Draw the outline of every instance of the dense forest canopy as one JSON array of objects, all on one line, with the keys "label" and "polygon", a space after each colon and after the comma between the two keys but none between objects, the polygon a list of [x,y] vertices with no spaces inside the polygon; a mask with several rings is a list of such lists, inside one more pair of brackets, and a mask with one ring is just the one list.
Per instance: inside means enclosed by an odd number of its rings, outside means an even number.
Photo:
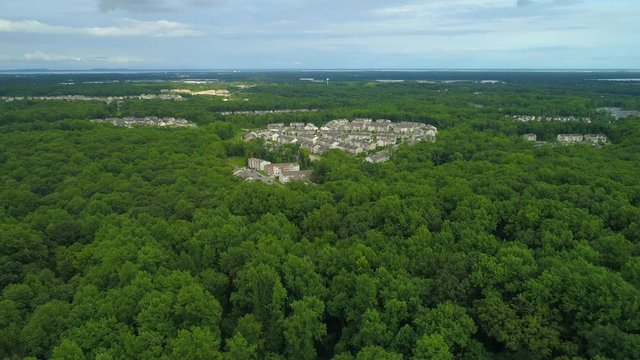
[{"label": "dense forest canopy", "polygon": [[[584,80],[595,78],[640,77],[632,73],[434,73],[404,72],[266,73],[188,73],[191,79],[219,79],[197,88],[230,89],[231,98],[186,95],[183,101],[158,100],[86,101],[38,100],[0,102],[0,359],[116,359],[640,359],[640,118],[616,119],[596,109],[612,105],[640,111],[640,84]],[[439,127],[438,141],[398,146],[387,163],[371,164],[336,150],[307,165],[314,170],[314,184],[268,185],[243,181],[230,175],[251,156],[288,161],[296,156],[297,147],[271,149],[258,142],[241,142],[242,134],[270,123],[300,121],[321,124],[333,119],[357,117],[426,122]],[[159,93],[163,89],[195,86],[177,83],[185,74],[104,74],[0,75],[0,96],[53,96],[60,95],[117,96]],[[89,119],[127,116],[174,116],[198,123],[194,129],[122,128],[93,123]],[[611,142],[603,146],[553,144],[557,133],[605,133]],[[511,115],[591,117],[592,122],[517,122]],[[318,109],[311,113],[221,115],[223,111]],[[520,136],[530,132],[551,143],[537,147]],[[451,79],[498,79],[505,83],[441,82]],[[431,80],[435,83],[379,83],[377,79]],[[300,77],[332,78],[330,84],[299,82]],[[115,80],[109,84],[82,83]]]}]

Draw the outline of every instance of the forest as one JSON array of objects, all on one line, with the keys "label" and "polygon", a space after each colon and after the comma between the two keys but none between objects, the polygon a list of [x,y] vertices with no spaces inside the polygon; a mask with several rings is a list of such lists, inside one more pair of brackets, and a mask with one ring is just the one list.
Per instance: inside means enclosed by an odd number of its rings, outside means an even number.
[{"label": "forest", "polygon": [[[206,87],[230,89],[232,98],[185,96],[184,101],[126,100],[122,102],[34,100],[0,102],[0,359],[330,359],[334,360],[415,359],[640,359],[640,118],[616,119],[596,109],[612,105],[640,111],[640,84],[587,81],[574,74],[456,74],[474,79],[499,79],[504,83],[441,82],[452,74],[377,73],[355,80],[352,73],[316,74],[334,79],[329,85],[296,81],[311,74],[192,74],[220,79]],[[257,142],[242,142],[241,135],[271,123],[301,121],[319,125],[333,119],[358,117],[424,122],[439,127],[437,141],[398,146],[387,163],[371,164],[334,149],[312,163],[294,147],[272,150]],[[0,96],[39,96],[69,94],[104,96],[159,93],[161,89],[190,87],[176,82],[181,76],[74,74],[75,85],[60,85],[70,74],[17,76],[0,74]],[[283,186],[246,182],[232,176],[232,171],[254,155],[281,161],[302,158],[313,172],[313,183],[294,182]],[[197,128],[118,127],[93,123],[89,119],[126,116],[175,116],[197,123]],[[603,146],[554,144],[553,139],[560,133],[604,133],[611,141]],[[510,115],[589,116],[592,122],[516,122]],[[222,115],[222,111],[318,109],[311,113]],[[548,145],[536,146],[521,137],[533,132]],[[380,83],[374,79],[403,77],[406,83]],[[112,84],[88,83],[116,79]]]}]

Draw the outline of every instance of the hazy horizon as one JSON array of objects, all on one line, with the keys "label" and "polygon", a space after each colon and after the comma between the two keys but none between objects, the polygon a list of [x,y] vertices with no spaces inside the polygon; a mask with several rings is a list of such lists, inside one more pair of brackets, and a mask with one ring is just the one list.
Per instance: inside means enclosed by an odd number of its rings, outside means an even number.
[{"label": "hazy horizon", "polygon": [[17,68],[13,69],[0,69],[0,73],[62,73],[83,73],[87,72],[106,73],[167,72],[172,73],[198,73],[221,72],[229,73],[238,72],[298,72],[302,73],[307,72],[498,72],[565,72],[570,73],[591,72],[632,73],[640,72],[640,69],[630,68],[515,68],[307,68],[217,68],[219,69],[211,68],[102,68],[80,69],[69,68],[63,69],[37,68]]}]

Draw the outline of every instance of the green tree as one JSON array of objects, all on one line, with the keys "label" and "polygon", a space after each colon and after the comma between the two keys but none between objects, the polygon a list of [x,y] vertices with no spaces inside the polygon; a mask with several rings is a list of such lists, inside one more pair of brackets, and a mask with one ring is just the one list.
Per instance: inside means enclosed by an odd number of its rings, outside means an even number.
[{"label": "green tree", "polygon": [[324,304],[321,300],[315,297],[305,297],[301,300],[295,301],[291,304],[292,314],[284,320],[284,334],[286,341],[286,351],[291,359],[315,359],[316,355],[315,342],[320,341],[326,334],[326,326],[323,322]]},{"label": "green tree", "polygon": [[62,301],[54,300],[38,307],[27,322],[21,333],[22,342],[28,353],[40,357],[49,357],[55,345],[58,344],[63,332],[71,325],[69,322],[69,313],[72,305]]},{"label": "green tree", "polygon": [[432,334],[430,335],[425,335],[419,339],[416,345],[415,353],[412,359],[417,360],[450,360],[454,359],[453,355],[449,352],[449,347],[441,334]]},{"label": "green tree", "polygon": [[20,350],[20,330],[22,326],[22,320],[18,309],[14,301],[10,300],[1,300],[0,305],[0,358],[11,358],[17,355]]},{"label": "green tree", "polygon": [[208,329],[199,327],[192,327],[188,330],[183,329],[179,331],[177,337],[170,342],[171,350],[171,357],[174,359],[186,359],[209,360],[214,360],[223,358],[219,351],[220,339],[216,333]]},{"label": "green tree", "polygon": [[381,347],[377,346],[368,346],[361,350],[356,356],[356,360],[402,360],[403,358],[401,354],[395,353],[391,351],[388,351]]},{"label": "green tree", "polygon": [[222,308],[216,299],[210,294],[205,292],[199,284],[190,284],[181,288],[176,297],[174,308],[177,326],[184,328],[188,328],[194,326],[200,326],[205,327],[217,333],[222,313]]},{"label": "green tree", "polygon": [[419,315],[415,322],[417,327],[420,332],[426,335],[439,334],[446,343],[448,347],[464,348],[470,340],[471,335],[477,331],[473,320],[467,314],[465,309],[452,303],[444,303],[439,305],[434,309],[430,309]]},{"label": "green tree", "polygon": [[82,350],[75,342],[65,339],[61,344],[54,348],[51,360],[82,360],[86,358]]},{"label": "green tree", "polygon": [[256,344],[250,344],[241,334],[237,333],[232,337],[226,340],[226,344],[227,350],[224,354],[224,358],[228,360],[258,360],[258,349]]},{"label": "green tree", "polygon": [[281,282],[280,277],[274,268],[268,265],[260,264],[256,266],[250,266],[239,273],[236,282],[237,291],[231,295],[232,302],[240,312],[243,309],[250,310],[262,325],[264,329],[266,344],[266,349],[277,352],[280,348],[283,338],[282,338],[284,315],[284,306],[287,293]]}]

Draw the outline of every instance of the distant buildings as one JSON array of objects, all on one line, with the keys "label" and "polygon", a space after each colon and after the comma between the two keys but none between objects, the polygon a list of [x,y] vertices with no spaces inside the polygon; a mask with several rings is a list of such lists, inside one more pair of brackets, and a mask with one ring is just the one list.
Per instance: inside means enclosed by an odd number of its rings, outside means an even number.
[{"label": "distant buildings", "polygon": [[632,117],[640,117],[640,111],[634,110],[623,110],[622,108],[616,107],[606,107],[604,108],[600,108],[597,110],[610,113],[616,120],[623,118]]},{"label": "distant buildings", "polygon": [[303,81],[315,83],[324,83],[329,79],[317,79],[305,77],[298,78],[300,79],[298,80]]},{"label": "distant buildings", "polygon": [[260,181],[267,184],[271,184],[275,181],[273,178],[265,176],[261,174],[257,171],[253,169],[245,168],[237,168],[233,170],[233,175],[241,178],[247,181]]},{"label": "distant buildings", "polygon": [[[248,168],[239,168],[234,170],[234,176],[240,177],[248,181],[261,181],[268,184],[272,184],[277,179],[282,183],[287,183],[293,181],[306,181],[310,178],[312,171],[307,170],[301,171],[298,163],[272,163],[263,159],[253,158],[248,158]],[[261,173],[261,172],[267,173],[265,175]]]},{"label": "distant buildings", "polygon": [[[599,145],[606,144],[609,140],[605,134],[559,134],[556,137],[557,143],[565,145],[572,144],[586,144]],[[521,136],[528,141],[535,142],[535,146],[542,146],[550,144],[554,144],[541,141],[537,141],[537,134],[526,134]]]},{"label": "distant buildings", "polygon": [[161,89],[161,93],[183,94],[190,95],[196,95],[213,96],[217,96],[228,97],[231,95],[229,91],[224,89],[214,90],[193,91],[188,89]]},{"label": "distant buildings", "polygon": [[254,132],[250,132],[243,136],[243,140],[246,141],[250,141],[257,138],[258,137],[256,133]]},{"label": "distant buildings", "polygon": [[276,131],[284,129],[284,123],[271,123],[273,124],[268,124],[267,129],[270,130]]},{"label": "distant buildings", "polygon": [[118,118],[96,119],[91,120],[92,122],[101,123],[110,123],[115,126],[131,128],[135,126],[169,127],[186,127],[193,128],[198,126],[184,119],[169,117],[162,118],[154,117],[137,118],[131,117],[126,117],[124,118]]},{"label": "distant buildings", "polygon": [[311,170],[305,170],[303,171],[285,171],[280,175],[279,179],[281,183],[287,183],[291,181],[305,181],[309,180],[310,176],[311,176],[312,172]]},{"label": "distant buildings", "polygon": [[380,151],[365,158],[365,161],[372,163],[379,163],[388,161],[390,157],[388,152],[384,151]]},{"label": "distant buildings", "polygon": [[557,141],[560,143],[566,143],[564,144],[573,143],[578,143],[583,141],[583,135],[579,134],[560,134],[558,135],[557,136]]},{"label": "distant buildings", "polygon": [[603,144],[608,142],[608,139],[606,135],[602,134],[585,134],[582,141],[595,144]]},{"label": "distant buildings", "polygon": [[248,161],[248,166],[249,168],[261,171],[265,171],[265,167],[272,164],[268,161],[256,158],[249,158]]},{"label": "distant buildings", "polygon": [[29,100],[67,101],[100,101],[110,103],[114,101],[131,100],[151,100],[155,99],[164,100],[170,100],[179,101],[183,100],[182,96],[174,94],[141,94],[143,95],[123,96],[95,97],[93,96],[75,95],[51,96],[42,96],[20,97],[0,97],[0,100],[7,102]]},{"label": "distant buildings", "polygon": [[578,134],[558,134],[557,137],[557,141],[562,144],[589,143],[587,144],[599,145],[607,143],[608,139],[606,135],[602,134],[584,134],[586,135]]},{"label": "distant buildings", "polygon": [[[523,122],[540,121],[556,121],[563,122],[582,121],[587,123],[591,123],[591,118],[587,117],[576,117],[572,116],[564,117],[556,117],[541,116],[527,115],[513,115],[512,118],[517,121]],[[618,107],[604,107],[596,109],[601,112],[605,112],[611,114],[616,120],[629,117],[640,117],[640,111],[636,110],[624,110]]]},{"label": "distant buildings", "polygon": [[259,116],[271,114],[299,113],[314,112],[319,111],[316,109],[286,109],[282,110],[266,110],[244,111],[231,111],[221,112],[218,114],[225,115],[252,115]]},{"label": "distant buildings", "polygon": [[582,122],[591,123],[591,118],[587,117],[582,118],[573,116],[563,117],[556,116],[556,117],[541,116],[529,115],[513,115],[512,118],[517,121],[522,122],[545,121],[568,122]]},{"label": "distant buildings", "polygon": [[278,163],[276,164],[268,164],[264,166],[264,170],[268,175],[273,177],[277,177],[281,175],[285,172],[295,172],[300,171],[299,163]]},{"label": "distant buildings", "polygon": [[301,148],[306,149],[313,154],[318,155],[332,149],[343,150],[350,154],[355,155],[374,150],[378,148],[393,146],[400,142],[406,142],[411,144],[421,141],[434,141],[437,134],[437,128],[426,124],[414,122],[403,122],[395,123],[385,119],[376,120],[360,118],[352,121],[345,119],[332,120],[319,128],[313,124],[296,122],[286,125],[282,123],[269,124],[265,130],[251,132],[245,135],[244,140],[249,141],[256,138],[260,138],[275,144],[299,144]]}]

